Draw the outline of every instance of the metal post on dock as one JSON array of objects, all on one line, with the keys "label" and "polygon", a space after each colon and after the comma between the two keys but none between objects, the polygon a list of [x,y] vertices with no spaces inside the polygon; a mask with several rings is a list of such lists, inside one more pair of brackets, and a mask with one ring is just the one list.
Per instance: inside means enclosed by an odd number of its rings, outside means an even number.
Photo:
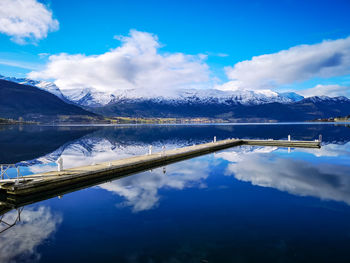
[{"label": "metal post on dock", "polygon": [[63,158],[60,156],[56,162],[58,166],[57,169],[58,167],[58,171],[62,171],[63,169]]},{"label": "metal post on dock", "polygon": [[214,136],[214,139],[213,141],[215,144],[216,140],[216,136]]},{"label": "metal post on dock", "polygon": [[15,167],[17,172],[17,176],[15,181],[15,185],[18,185],[19,183],[19,177],[20,173],[18,165],[17,167]]},{"label": "metal post on dock", "polygon": [[288,135],[288,141],[291,141],[291,135]]},{"label": "metal post on dock", "polygon": [[149,148],[148,154],[151,155],[152,153],[152,145],[150,145]]}]

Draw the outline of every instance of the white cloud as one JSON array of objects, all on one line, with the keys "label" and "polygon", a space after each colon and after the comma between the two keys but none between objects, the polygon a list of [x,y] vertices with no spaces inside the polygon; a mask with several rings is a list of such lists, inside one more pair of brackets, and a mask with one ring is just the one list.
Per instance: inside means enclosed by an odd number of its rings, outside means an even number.
[{"label": "white cloud", "polygon": [[18,43],[23,44],[29,41],[41,40],[47,36],[48,32],[57,30],[59,26],[59,22],[52,17],[52,12],[44,5],[34,0],[0,0],[0,32],[10,36],[12,40]]},{"label": "white cloud", "polygon": [[319,84],[312,88],[307,89],[299,91],[297,92],[300,94],[304,96],[304,97],[317,96],[328,96],[332,97],[339,96],[343,96],[350,97],[350,87],[337,85],[338,84],[332,85],[323,85]]},{"label": "white cloud", "polygon": [[22,61],[8,60],[4,59],[0,59],[0,65],[2,65],[19,68],[33,70],[37,70],[41,67],[38,64]]},{"label": "white cloud", "polygon": [[158,50],[161,46],[156,35],[150,33],[131,30],[129,36],[118,36],[123,45],[101,55],[92,55],[88,56],[81,54],[72,55],[66,54],[53,55],[49,57],[49,62],[44,70],[30,73],[28,77],[39,79],[54,79],[56,85],[63,90],[89,88],[95,89],[99,91],[117,93],[128,91],[148,96],[164,94],[168,95],[176,90],[184,88],[198,88],[207,87],[210,73],[209,68],[201,55],[188,55],[181,53],[162,53]]},{"label": "white cloud", "polygon": [[265,89],[276,88],[280,85],[304,81],[316,77],[326,78],[350,74],[350,36],[349,38],[334,40],[329,40],[313,45],[301,45],[293,47],[287,50],[283,50],[276,53],[256,56],[249,60],[243,61],[236,64],[232,67],[225,67],[227,76],[230,81],[221,89],[235,89],[239,88],[254,89]]}]

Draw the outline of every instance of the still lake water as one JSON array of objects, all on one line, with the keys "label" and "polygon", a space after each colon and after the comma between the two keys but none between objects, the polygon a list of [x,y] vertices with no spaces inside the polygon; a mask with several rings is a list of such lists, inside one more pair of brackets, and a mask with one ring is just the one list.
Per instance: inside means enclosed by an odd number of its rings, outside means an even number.
[{"label": "still lake water", "polygon": [[[350,262],[350,127],[346,125],[320,124],[285,125],[153,125],[101,127],[0,126],[0,163],[20,163],[23,175],[56,169],[55,162],[59,156],[63,156],[65,168],[102,162],[147,153],[149,145],[153,145],[154,151],[160,151],[163,145],[168,149],[208,142],[216,136],[218,140],[228,138],[286,139],[289,133],[293,139],[313,140],[323,134],[323,147],[319,149],[287,149],[283,148],[242,146],[180,162],[123,178],[25,206],[21,214],[21,221],[0,234],[0,262],[178,262]],[[3,220],[9,223],[16,221],[18,211],[12,210],[5,214]],[[0,231],[5,228],[6,224],[0,223]]]}]

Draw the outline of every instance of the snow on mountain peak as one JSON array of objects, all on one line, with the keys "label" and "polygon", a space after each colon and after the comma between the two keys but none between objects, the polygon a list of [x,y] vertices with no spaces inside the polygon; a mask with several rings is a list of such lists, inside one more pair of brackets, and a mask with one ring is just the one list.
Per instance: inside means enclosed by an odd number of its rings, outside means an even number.
[{"label": "snow on mountain peak", "polygon": [[303,97],[293,92],[285,93],[278,93],[271,90],[261,90],[255,91],[243,89],[229,90],[207,89],[187,89],[179,90],[166,96],[162,95],[157,97],[151,94],[140,94],[135,90],[123,90],[116,94],[108,92],[101,92],[91,88],[80,88],[61,91],[54,83],[46,81],[38,81],[25,78],[13,78],[5,77],[0,75],[0,79],[3,79],[21,84],[34,86],[47,91],[66,101],[69,101],[82,106],[94,107],[98,107],[122,101],[141,100],[151,100],[160,102],[173,103],[195,102],[198,103],[215,103],[234,104],[253,105],[276,102],[281,103],[289,103],[301,100]]},{"label": "snow on mountain peak", "polygon": [[64,90],[63,93],[64,96],[71,101],[79,105],[93,107],[103,106],[108,104],[115,100],[115,96],[113,94],[105,92],[100,92],[90,88],[86,88],[82,89],[76,89]]},{"label": "snow on mountain peak", "polygon": [[0,74],[0,79],[1,79],[13,82],[20,84],[32,86],[46,91],[51,93],[55,95],[61,99],[66,100],[66,99],[59,88],[52,82],[44,81],[38,81],[25,78],[6,77],[1,75]]},{"label": "snow on mountain peak", "polygon": [[319,102],[346,102],[350,101],[350,99],[344,96],[333,97],[323,96],[312,96],[314,97],[309,97],[304,100],[309,101],[314,103]]}]

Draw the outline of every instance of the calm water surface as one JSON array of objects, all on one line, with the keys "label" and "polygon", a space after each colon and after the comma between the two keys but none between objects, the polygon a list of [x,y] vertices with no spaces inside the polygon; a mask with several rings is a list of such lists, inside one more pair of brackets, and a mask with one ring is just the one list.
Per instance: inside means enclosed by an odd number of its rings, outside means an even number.
[{"label": "calm water surface", "polygon": [[[62,155],[65,168],[118,159],[147,153],[150,144],[156,152],[164,146],[168,149],[212,141],[214,135],[217,139],[236,138],[285,139],[290,133],[293,139],[314,140],[322,133],[324,142],[322,149],[294,149],[242,146],[188,160],[126,177],[25,206],[21,210],[21,220],[8,230],[6,224],[16,222],[18,210],[12,210],[4,214],[0,228],[0,255],[0,262],[200,262],[350,262],[350,127],[345,125],[231,125],[157,126],[79,127],[14,126],[0,127],[0,163],[19,163],[23,175],[56,169],[55,161]],[[10,176],[14,176],[14,171],[9,171]]]}]

